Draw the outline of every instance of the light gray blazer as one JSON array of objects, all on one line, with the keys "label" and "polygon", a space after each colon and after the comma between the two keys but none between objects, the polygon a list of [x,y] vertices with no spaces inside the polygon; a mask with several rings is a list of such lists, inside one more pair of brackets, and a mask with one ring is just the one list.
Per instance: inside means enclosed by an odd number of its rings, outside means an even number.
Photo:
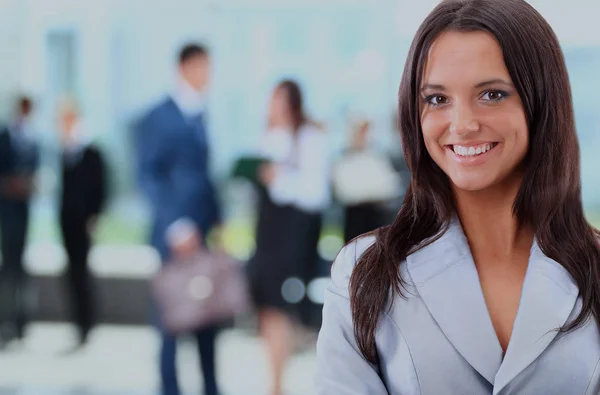
[{"label": "light gray blazer", "polygon": [[566,334],[557,334],[556,328],[575,318],[581,307],[578,288],[563,267],[543,254],[535,241],[533,245],[510,343],[504,357],[486,306],[474,262],[460,223],[456,220],[439,240],[410,255],[401,264],[402,275],[408,282],[407,299],[396,297],[391,310],[382,314],[376,334],[379,363],[374,366],[366,362],[359,352],[354,338],[348,288],[349,279],[357,258],[374,242],[374,237],[364,237],[350,244],[341,251],[332,268],[332,283],[326,294],[322,325],[317,346],[316,391],[318,395],[484,395],[583,395],[600,394],[600,335],[594,320],[590,319],[583,327]]}]

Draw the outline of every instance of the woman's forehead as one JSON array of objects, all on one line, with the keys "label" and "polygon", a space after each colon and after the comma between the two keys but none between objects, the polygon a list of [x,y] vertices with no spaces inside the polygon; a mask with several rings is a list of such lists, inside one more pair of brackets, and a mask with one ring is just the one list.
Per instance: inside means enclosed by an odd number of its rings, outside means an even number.
[{"label": "woman's forehead", "polygon": [[443,33],[435,39],[426,57],[425,66],[422,85],[448,85],[463,84],[476,85],[484,81],[503,79],[510,81],[509,73],[506,66],[501,48],[494,36],[486,32],[460,32],[450,31]]}]

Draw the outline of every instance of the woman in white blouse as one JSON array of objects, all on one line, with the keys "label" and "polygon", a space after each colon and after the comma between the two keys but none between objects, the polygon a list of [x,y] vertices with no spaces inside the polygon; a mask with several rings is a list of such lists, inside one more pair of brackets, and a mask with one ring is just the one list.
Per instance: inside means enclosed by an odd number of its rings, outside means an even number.
[{"label": "woman in white blouse", "polygon": [[321,214],[329,202],[329,165],[325,132],[305,116],[300,88],[294,81],[286,80],[278,84],[272,95],[269,112],[269,125],[262,142],[262,153],[270,161],[260,169],[259,177],[263,186],[260,191],[258,222],[256,234],[256,251],[248,266],[253,298],[259,312],[259,323],[261,335],[265,340],[272,368],[272,395],[280,395],[282,391],[282,379],[284,367],[292,348],[292,335],[294,320],[300,317],[301,306],[307,302],[305,295],[306,284],[315,274],[318,259],[317,246],[321,225]]}]

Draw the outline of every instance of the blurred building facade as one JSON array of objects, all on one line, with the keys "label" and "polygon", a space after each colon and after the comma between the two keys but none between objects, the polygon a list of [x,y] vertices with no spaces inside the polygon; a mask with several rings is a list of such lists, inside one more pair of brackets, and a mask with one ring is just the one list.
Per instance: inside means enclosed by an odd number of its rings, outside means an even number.
[{"label": "blurred building facade", "polygon": [[[31,93],[38,103],[37,123],[43,146],[54,148],[55,102],[65,92],[75,93],[82,103],[87,128],[109,152],[115,192],[113,202],[129,201],[126,212],[134,222],[143,221],[144,213],[139,211],[132,175],[129,126],[141,112],[173,87],[175,51],[187,40],[200,40],[211,48],[214,61],[214,74],[209,107],[209,128],[215,151],[213,168],[219,178],[224,178],[234,157],[254,146],[265,125],[264,117],[268,94],[279,77],[297,77],[305,89],[310,114],[328,126],[332,152],[336,151],[347,137],[347,120],[355,111],[374,120],[377,138],[383,146],[400,148],[392,126],[397,90],[409,44],[418,24],[437,0],[333,0],[328,2],[287,0],[154,0],[102,0],[92,1],[64,0],[0,0],[0,54],[4,60],[0,65],[0,117],[7,118],[13,94],[22,91]],[[591,212],[600,212],[600,186],[595,171],[600,165],[600,157],[594,153],[600,146],[600,115],[595,108],[594,96],[600,86],[600,37],[593,30],[592,17],[600,12],[600,6],[591,0],[578,0],[569,2],[532,0],[533,5],[550,21],[562,42],[570,72],[582,149],[584,199]],[[54,196],[55,163],[51,148],[45,161],[38,212],[50,212]]]}]

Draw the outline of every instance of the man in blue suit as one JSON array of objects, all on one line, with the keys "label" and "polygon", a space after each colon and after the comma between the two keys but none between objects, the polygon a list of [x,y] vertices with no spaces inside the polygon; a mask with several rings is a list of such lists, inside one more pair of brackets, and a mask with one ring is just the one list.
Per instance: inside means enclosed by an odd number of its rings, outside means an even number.
[{"label": "man in blue suit", "polygon": [[[153,217],[151,241],[165,263],[172,258],[184,256],[192,251],[190,247],[204,242],[212,228],[219,225],[221,220],[219,206],[209,172],[209,148],[204,117],[205,111],[205,96],[210,74],[210,59],[207,50],[200,45],[189,44],[182,49],[179,56],[178,83],[174,92],[146,114],[136,127],[138,171],[138,180],[143,193],[149,201]],[[204,379],[206,395],[217,395],[218,391],[215,376],[215,348],[216,328],[205,328],[196,333]],[[180,395],[175,364],[176,338],[159,325],[162,337],[162,347],[160,355],[160,363],[163,395]],[[196,239],[183,243],[171,243],[180,229],[188,228],[196,228]]]}]

